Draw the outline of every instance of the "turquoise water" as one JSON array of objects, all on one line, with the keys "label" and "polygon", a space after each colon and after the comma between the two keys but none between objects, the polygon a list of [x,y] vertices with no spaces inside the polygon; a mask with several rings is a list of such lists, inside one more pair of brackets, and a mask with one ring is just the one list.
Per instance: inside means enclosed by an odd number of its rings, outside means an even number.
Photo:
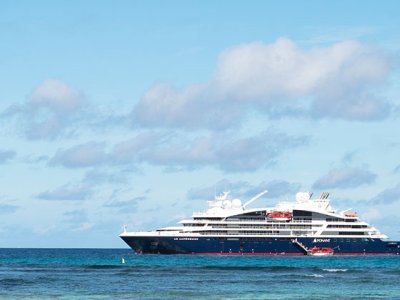
[{"label": "turquoise water", "polygon": [[[35,299],[210,299],[400,299],[400,257],[371,256],[359,257],[307,257],[215,256],[170,255],[134,255],[131,250],[115,249],[0,249],[0,299],[30,298]],[[123,257],[126,264],[120,263]]]}]

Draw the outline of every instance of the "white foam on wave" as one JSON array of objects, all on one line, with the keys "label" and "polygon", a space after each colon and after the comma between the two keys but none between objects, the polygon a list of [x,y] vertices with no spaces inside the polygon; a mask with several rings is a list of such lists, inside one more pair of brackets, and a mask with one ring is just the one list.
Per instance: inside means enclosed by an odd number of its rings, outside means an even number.
[{"label": "white foam on wave", "polygon": [[323,269],[323,271],[332,272],[345,272],[349,270],[347,269]]},{"label": "white foam on wave", "polygon": [[309,277],[313,277],[320,278],[325,276],[318,274],[307,274],[304,276]]}]

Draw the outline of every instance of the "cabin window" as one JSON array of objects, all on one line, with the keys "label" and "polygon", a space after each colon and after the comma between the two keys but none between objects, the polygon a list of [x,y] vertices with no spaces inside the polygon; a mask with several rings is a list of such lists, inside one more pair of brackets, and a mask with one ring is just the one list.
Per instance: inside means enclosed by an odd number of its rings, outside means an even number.
[{"label": "cabin window", "polygon": [[339,235],[364,235],[364,232],[339,232]]}]

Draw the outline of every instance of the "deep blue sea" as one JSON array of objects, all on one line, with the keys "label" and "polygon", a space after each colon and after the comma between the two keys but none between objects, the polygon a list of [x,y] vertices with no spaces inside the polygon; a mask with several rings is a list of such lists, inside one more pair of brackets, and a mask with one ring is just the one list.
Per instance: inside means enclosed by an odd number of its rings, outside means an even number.
[{"label": "deep blue sea", "polygon": [[0,249],[0,299],[186,299],[400,299],[400,256],[325,257],[208,256],[182,255],[136,255],[128,249]]}]

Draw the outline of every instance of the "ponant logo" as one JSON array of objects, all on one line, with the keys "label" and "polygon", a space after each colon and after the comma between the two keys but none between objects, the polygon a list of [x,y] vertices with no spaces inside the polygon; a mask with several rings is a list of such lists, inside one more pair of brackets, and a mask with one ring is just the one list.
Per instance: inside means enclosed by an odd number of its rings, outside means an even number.
[{"label": "ponant logo", "polygon": [[319,239],[315,238],[313,241],[313,243],[324,242],[330,242],[330,239]]}]

